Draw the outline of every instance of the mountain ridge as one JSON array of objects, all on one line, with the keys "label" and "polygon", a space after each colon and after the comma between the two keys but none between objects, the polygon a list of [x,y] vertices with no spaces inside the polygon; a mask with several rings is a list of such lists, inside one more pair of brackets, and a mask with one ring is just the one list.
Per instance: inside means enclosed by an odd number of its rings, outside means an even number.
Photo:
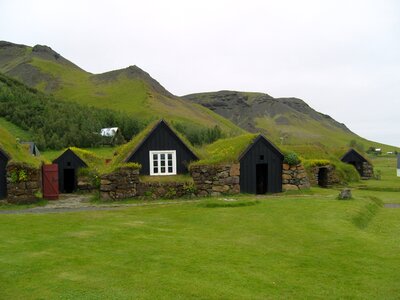
[{"label": "mountain ridge", "polygon": [[22,82],[28,86],[53,95],[61,100],[72,101],[91,106],[126,112],[148,121],[159,118],[164,118],[178,121],[196,127],[208,127],[219,126],[226,134],[238,134],[244,131],[229,121],[222,118],[218,115],[196,104],[188,102],[172,94],[146,72],[135,65],[125,68],[97,74],[93,74],[82,69],[65,58],[48,46],[38,45],[32,47],[0,40],[0,72]]}]

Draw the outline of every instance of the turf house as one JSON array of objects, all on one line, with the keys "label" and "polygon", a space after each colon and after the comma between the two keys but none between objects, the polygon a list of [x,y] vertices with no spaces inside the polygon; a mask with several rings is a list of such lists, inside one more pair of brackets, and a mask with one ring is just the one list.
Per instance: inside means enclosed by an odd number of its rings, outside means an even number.
[{"label": "turf house", "polygon": [[0,199],[4,199],[7,195],[7,186],[6,169],[9,158],[9,157],[4,151],[0,149]]},{"label": "turf house", "polygon": [[78,170],[81,168],[85,168],[88,166],[72,149],[68,149],[63,152],[60,156],[53,161],[53,163],[58,165],[59,192],[63,193],[71,193],[77,190],[78,186]]},{"label": "turf house", "polygon": [[140,174],[143,175],[159,176],[183,174],[188,173],[188,166],[191,161],[199,160],[197,156],[174,130],[170,127],[166,121],[160,120],[156,125],[149,127],[150,131],[146,130],[136,138],[127,146],[131,148],[129,155],[125,158],[124,162],[131,162],[141,164]]},{"label": "turf house", "polygon": [[222,193],[244,193],[257,194],[276,193],[280,192],[284,189],[291,189],[308,188],[309,184],[307,176],[302,166],[289,166],[283,170],[284,164],[284,156],[279,149],[270,142],[267,138],[262,135],[247,134],[241,136],[220,140],[206,147],[207,157],[191,164],[190,170],[199,195],[218,195]]},{"label": "turf house", "polygon": [[3,128],[0,128],[0,198],[2,199],[6,198],[7,202],[16,204],[23,203],[31,203],[37,201],[36,195],[40,190],[40,166],[42,161],[29,153],[28,148],[21,144],[7,131]]},{"label": "turf house", "polygon": [[362,178],[367,179],[371,178],[373,175],[373,168],[369,161],[354,149],[350,149],[341,159],[342,162],[350,164],[354,166]]}]

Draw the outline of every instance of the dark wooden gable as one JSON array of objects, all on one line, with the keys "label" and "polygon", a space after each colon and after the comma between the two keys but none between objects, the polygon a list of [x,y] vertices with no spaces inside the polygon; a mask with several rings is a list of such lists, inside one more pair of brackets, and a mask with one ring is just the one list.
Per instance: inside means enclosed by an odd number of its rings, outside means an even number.
[{"label": "dark wooden gable", "polygon": [[367,160],[360,154],[355,150],[354,149],[350,149],[341,159],[342,162],[349,163],[360,163],[367,162]]},{"label": "dark wooden gable", "polygon": [[65,174],[72,174],[74,183],[74,189],[76,189],[77,183],[77,172],[79,168],[87,167],[87,164],[77,155],[70,149],[68,149],[56,159],[52,162],[58,165],[59,181],[59,190],[62,192],[66,192],[65,187],[65,182],[69,179],[65,178]]},{"label": "dark wooden gable", "polygon": [[7,195],[7,188],[6,173],[6,169],[9,158],[9,157],[5,152],[0,149],[0,199],[2,199],[6,197]]},{"label": "dark wooden gable", "polygon": [[197,156],[192,152],[189,148],[176,134],[164,120],[160,120],[150,132],[131,153],[125,161],[128,162],[135,162],[141,164],[142,167],[140,171],[141,175],[149,175],[150,173],[149,151],[176,150],[177,174],[188,173],[188,165],[191,161],[198,160]]},{"label": "dark wooden gable", "polygon": [[282,173],[283,155],[270,141],[260,134],[254,141],[239,157],[240,165],[240,189],[242,193],[248,193],[255,194],[257,191],[257,166],[265,166],[267,186],[265,192],[272,193],[282,192]]}]

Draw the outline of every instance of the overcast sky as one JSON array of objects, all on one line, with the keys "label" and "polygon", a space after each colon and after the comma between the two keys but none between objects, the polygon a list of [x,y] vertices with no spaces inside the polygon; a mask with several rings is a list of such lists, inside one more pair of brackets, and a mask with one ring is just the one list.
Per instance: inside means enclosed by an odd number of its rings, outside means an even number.
[{"label": "overcast sky", "polygon": [[330,115],[361,136],[374,140],[400,146],[400,0],[355,1],[351,0],[254,1],[214,0],[192,1],[188,0],[104,1],[95,0],[44,1],[0,0],[0,39],[28,45],[45,44],[89,72],[98,73],[126,67],[130,65],[138,65],[174,94],[181,95],[197,92],[224,90],[258,91],[267,93],[275,97],[295,96],[302,99],[319,111]]}]

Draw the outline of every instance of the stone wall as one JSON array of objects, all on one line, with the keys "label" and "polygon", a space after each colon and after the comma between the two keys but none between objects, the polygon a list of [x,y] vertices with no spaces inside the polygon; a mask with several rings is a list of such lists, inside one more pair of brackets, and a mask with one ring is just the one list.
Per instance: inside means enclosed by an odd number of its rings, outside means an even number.
[{"label": "stone wall", "polygon": [[310,182],[306,172],[303,166],[304,165],[299,164],[294,166],[290,166],[287,164],[283,164],[282,185],[282,189],[283,191],[294,190],[298,190],[309,189],[310,187]]},{"label": "stone wall", "polygon": [[89,176],[84,176],[78,175],[78,179],[77,188],[78,190],[85,193],[94,191],[97,189],[93,183],[93,178],[92,178]]},{"label": "stone wall", "polygon": [[154,199],[161,198],[171,199],[174,198],[178,198],[186,196],[191,196],[195,194],[194,183],[174,182],[140,182],[137,186],[137,196],[142,197],[149,197]]},{"label": "stone wall", "polygon": [[7,202],[15,204],[27,204],[36,202],[38,200],[35,194],[37,194],[41,189],[41,173],[39,169],[28,165],[24,163],[16,163],[10,162],[7,167]]},{"label": "stone wall", "polygon": [[135,168],[127,167],[122,167],[113,172],[109,174],[105,174],[100,177],[100,198],[104,200],[118,200],[135,197],[137,194],[137,186],[139,182],[139,169]]},{"label": "stone wall", "polygon": [[308,170],[309,176],[309,180],[311,185],[318,186],[319,178],[319,171],[322,167],[327,169],[327,186],[331,186],[340,183],[340,179],[336,172],[336,170],[334,166],[330,165],[326,165],[324,166],[316,166],[312,167]]},{"label": "stone wall", "polygon": [[366,162],[363,162],[362,168],[362,172],[361,177],[364,179],[368,179],[372,178],[374,173],[373,172],[373,167],[370,163]]},{"label": "stone wall", "polygon": [[240,193],[240,164],[224,164],[226,165],[212,166],[214,165],[200,166],[192,166],[190,169],[191,175],[194,181],[194,184],[196,188],[196,194],[199,196],[218,196],[222,194],[236,194]]},{"label": "stone wall", "polygon": [[119,169],[112,173],[101,176],[100,187],[100,198],[104,200],[120,200],[128,198],[143,197],[155,199],[160,198],[177,198],[185,196],[190,196],[195,193],[194,183],[184,182],[141,182],[139,176],[139,170],[135,168],[125,167]]}]

